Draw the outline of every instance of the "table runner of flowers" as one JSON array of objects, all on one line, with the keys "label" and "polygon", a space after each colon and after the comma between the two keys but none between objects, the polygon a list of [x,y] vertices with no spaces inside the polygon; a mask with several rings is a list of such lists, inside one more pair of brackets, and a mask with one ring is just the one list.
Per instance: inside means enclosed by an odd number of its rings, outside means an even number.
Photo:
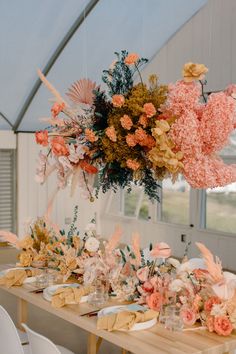
[{"label": "table runner of flowers", "polygon": [[236,181],[236,165],[225,165],[223,161],[217,154],[228,142],[229,137],[236,124],[235,108],[236,86],[231,84],[223,91],[208,95],[204,93],[204,77],[208,70],[203,64],[188,63],[183,66],[183,79],[168,85],[160,85],[156,75],[151,75],[147,84],[143,82],[140,71],[142,66],[147,63],[147,59],[141,58],[135,53],[129,53],[125,50],[120,53],[115,53],[117,58],[108,69],[103,71],[102,79],[106,86],[106,91],[89,79],[81,79],[73,84],[66,94],[68,99],[64,99],[39,70],[39,76],[53,95],[55,102],[51,109],[51,117],[43,119],[51,126],[43,131],[36,132],[36,142],[47,149],[47,152],[40,152],[36,175],[39,182],[43,183],[52,172],[56,171],[59,187],[64,188],[70,178],[72,192],[78,184],[90,200],[94,200],[93,185],[97,186],[95,195],[101,189],[104,193],[111,188],[115,190],[120,187],[130,189],[133,183],[143,186],[146,194],[153,200],[159,198],[159,181],[170,176],[174,182],[180,172],[193,188],[211,188],[228,184]]},{"label": "table runner of flowers", "polygon": [[135,301],[161,313],[166,306],[174,303],[179,309],[184,325],[190,328],[198,323],[210,331],[225,336],[230,335],[236,327],[236,275],[223,271],[220,260],[216,257],[201,243],[196,244],[202,256],[202,261],[196,265],[192,259],[188,260],[185,256],[181,262],[171,257],[171,249],[166,243],[161,242],[154,245],[150,244],[147,248],[141,250],[139,233],[133,233],[130,245],[120,248],[122,230],[117,226],[112,236],[107,241],[101,241],[96,232],[96,226],[93,220],[87,227],[84,234],[80,235],[75,224],[77,213],[76,208],[74,220],[67,234],[45,218],[39,218],[30,225],[29,232],[22,240],[15,235],[5,231],[0,231],[0,237],[20,250],[18,266],[29,267],[49,267],[58,271],[66,282],[69,278],[86,286],[92,285],[96,278],[104,280],[108,286],[109,295],[121,301]]}]

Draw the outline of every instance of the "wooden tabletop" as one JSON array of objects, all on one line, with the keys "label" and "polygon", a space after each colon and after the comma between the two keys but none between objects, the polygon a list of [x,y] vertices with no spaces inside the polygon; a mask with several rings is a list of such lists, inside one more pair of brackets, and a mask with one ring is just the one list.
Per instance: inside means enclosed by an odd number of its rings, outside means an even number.
[{"label": "wooden tabletop", "polygon": [[[96,329],[96,317],[82,317],[81,315],[95,308],[88,304],[71,305],[58,309],[52,307],[50,303],[43,299],[42,293],[36,294],[29,291],[33,289],[28,284],[21,287],[13,287],[9,289],[4,286],[0,286],[1,289],[11,294],[28,303],[32,304],[69,322],[87,331],[135,354],[197,354],[217,354],[228,353],[236,348],[236,333],[226,337],[219,336],[205,330],[201,330],[177,332],[173,332],[166,330],[163,326],[158,324],[148,330],[129,332],[123,332],[119,331],[111,332]],[[114,302],[110,302],[105,306],[114,305]]]}]

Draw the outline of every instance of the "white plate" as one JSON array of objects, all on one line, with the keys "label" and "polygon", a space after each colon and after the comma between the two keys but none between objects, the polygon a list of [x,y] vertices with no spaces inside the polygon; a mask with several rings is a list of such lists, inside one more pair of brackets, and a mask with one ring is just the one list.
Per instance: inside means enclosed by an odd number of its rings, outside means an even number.
[{"label": "white plate", "polygon": [[[11,268],[1,271],[0,273],[0,277],[1,277],[7,274],[9,271],[14,270],[28,270],[33,268],[30,267],[13,267],[15,268]],[[24,280],[23,284],[32,283],[36,281],[36,277],[28,277]]]},{"label": "white plate", "polygon": [[[50,302],[52,301],[52,297],[58,288],[73,287],[79,287],[80,285],[76,283],[72,284],[61,284],[53,285],[48,287],[43,290],[43,295],[44,299]],[[81,297],[80,303],[82,303],[87,302],[88,296],[85,296]],[[74,302],[70,303],[73,304],[77,304]]]},{"label": "white plate", "polygon": [[[107,315],[124,311],[130,311],[129,306],[131,305],[122,305],[120,306],[114,306],[105,308],[98,312],[98,317],[106,316]],[[144,330],[149,328],[153,326],[157,323],[157,318],[154,318],[154,319],[144,322],[137,323],[133,325],[133,327],[129,330],[128,331],[135,331]],[[126,331],[125,329],[119,329],[122,331]]]}]

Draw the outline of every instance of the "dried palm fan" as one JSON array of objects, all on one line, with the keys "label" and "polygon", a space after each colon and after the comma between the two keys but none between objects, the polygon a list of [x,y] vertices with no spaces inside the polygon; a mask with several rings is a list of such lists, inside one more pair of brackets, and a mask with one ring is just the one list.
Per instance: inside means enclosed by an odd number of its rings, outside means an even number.
[{"label": "dried palm fan", "polygon": [[71,88],[69,88],[67,93],[65,94],[69,97],[71,101],[77,104],[85,104],[92,105],[94,100],[94,95],[93,91],[94,91],[96,87],[96,83],[88,79],[80,79],[72,84]]}]

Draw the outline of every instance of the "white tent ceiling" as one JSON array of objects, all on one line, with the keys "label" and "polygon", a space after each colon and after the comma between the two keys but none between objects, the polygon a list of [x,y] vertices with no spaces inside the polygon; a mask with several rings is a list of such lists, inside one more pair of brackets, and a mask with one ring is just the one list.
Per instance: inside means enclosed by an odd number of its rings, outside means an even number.
[{"label": "white tent ceiling", "polygon": [[76,80],[84,77],[88,77],[100,84],[102,70],[107,68],[114,58],[114,51],[125,49],[139,53],[143,57],[152,58],[176,31],[188,20],[205,4],[207,0],[63,0],[0,0],[0,42],[1,46],[0,65],[0,129],[12,129],[20,131],[31,131],[42,128],[43,124],[39,122],[39,117],[45,117],[49,115],[50,105],[48,101],[50,94],[44,86],[39,86],[36,70],[38,68],[49,73],[47,77],[62,94]]}]

